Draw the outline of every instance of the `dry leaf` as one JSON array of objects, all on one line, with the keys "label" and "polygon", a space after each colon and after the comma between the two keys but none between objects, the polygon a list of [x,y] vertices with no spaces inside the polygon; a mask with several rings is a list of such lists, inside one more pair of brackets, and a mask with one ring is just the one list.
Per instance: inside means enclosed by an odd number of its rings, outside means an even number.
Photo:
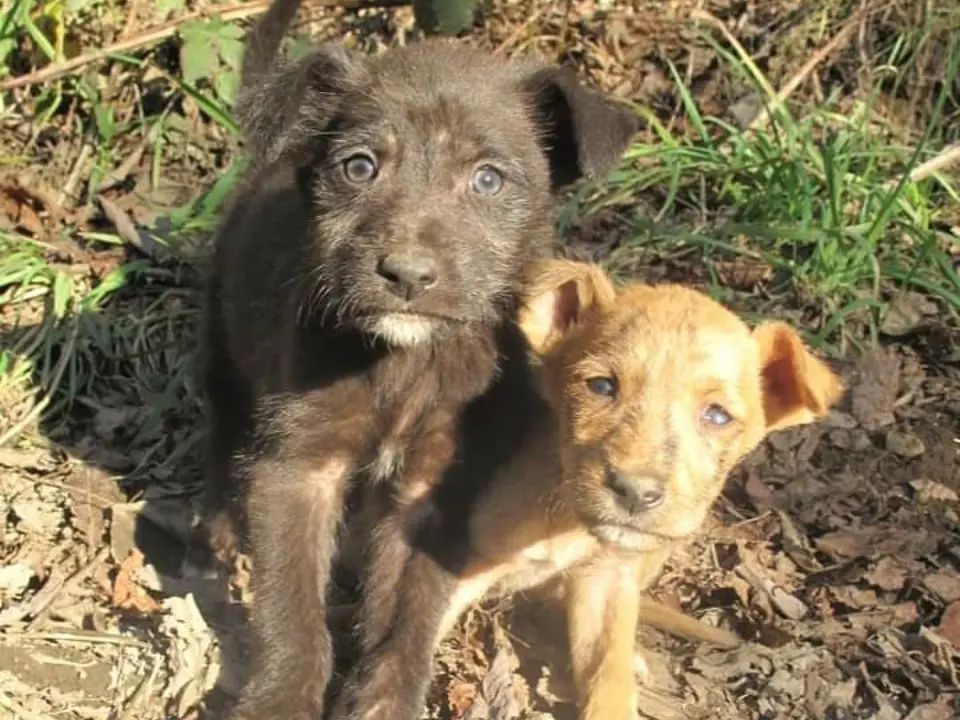
[{"label": "dry leaf", "polygon": [[0,600],[13,599],[18,598],[28,586],[34,576],[34,569],[25,563],[16,563],[14,564],[0,566]]},{"label": "dry leaf", "polygon": [[202,616],[192,593],[183,597],[168,597],[162,603],[166,612],[161,623],[161,629],[169,639],[170,647],[168,655],[169,669],[172,673],[164,692],[165,696],[173,698],[175,717],[183,717],[193,708],[197,707],[205,695],[215,684],[221,668],[220,663],[212,660],[211,656],[216,646],[214,637]]},{"label": "dry leaf", "polygon": [[949,603],[960,600],[960,576],[950,571],[943,570],[928,575],[923,578],[923,584],[932,592],[945,602]]},{"label": "dry leaf", "polygon": [[473,683],[454,681],[447,689],[447,698],[448,706],[453,713],[453,717],[458,718],[462,717],[469,709],[472,705],[477,694],[477,686]]},{"label": "dry leaf", "polygon": [[893,411],[899,389],[901,364],[900,359],[894,352],[883,349],[878,349],[864,355],[858,366],[859,381],[851,388],[851,413],[867,431],[873,432],[896,422]]},{"label": "dry leaf", "polygon": [[921,439],[912,433],[896,429],[891,429],[886,436],[886,446],[888,450],[903,458],[910,459],[921,456],[926,450],[926,446]]},{"label": "dry leaf", "polygon": [[953,601],[945,610],[939,624],[937,631],[940,635],[949,640],[960,650],[960,601]]},{"label": "dry leaf", "polygon": [[907,575],[906,570],[898,563],[890,557],[883,557],[865,577],[872,584],[884,590],[895,591],[902,589],[906,581]]},{"label": "dry leaf", "polygon": [[914,292],[901,292],[895,296],[881,322],[880,329],[883,334],[897,337],[909,334],[925,324],[930,316],[936,315],[938,306],[925,295]]},{"label": "dry leaf", "polygon": [[136,581],[136,573],[143,568],[144,556],[139,549],[134,548],[120,566],[114,582],[112,597],[112,603],[114,607],[143,614],[150,614],[158,612],[161,607]]},{"label": "dry leaf", "polygon": [[953,707],[953,705],[949,698],[941,698],[935,702],[919,706],[913,709],[903,720],[955,720],[956,716]]},{"label": "dry leaf", "polygon": [[910,484],[918,493],[918,501],[922,503],[937,502],[957,502],[960,498],[956,492],[950,488],[940,483],[927,479],[921,478],[910,482]]}]

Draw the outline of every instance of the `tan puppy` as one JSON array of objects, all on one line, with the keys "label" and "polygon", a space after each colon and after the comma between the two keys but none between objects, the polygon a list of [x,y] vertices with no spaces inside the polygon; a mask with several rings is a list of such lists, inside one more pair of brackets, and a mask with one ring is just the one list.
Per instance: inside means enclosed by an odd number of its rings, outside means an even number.
[{"label": "tan puppy", "polygon": [[[469,549],[447,600],[440,626],[415,635],[425,643],[439,641],[467,605],[483,596],[529,588],[559,576],[565,590],[573,673],[583,720],[625,720],[635,716],[634,641],[638,614],[652,612],[651,623],[685,634],[704,635],[689,626],[696,621],[642,600],[641,594],[657,576],[673,547],[698,531],[732,467],[770,431],[811,421],[823,415],[843,391],[838,377],[806,350],[795,331],[783,323],[764,323],[752,331],[732,313],[700,292],[678,286],[629,285],[618,292],[598,267],[567,261],[548,261],[533,267],[520,325],[537,360],[538,383],[549,409],[526,442],[477,499],[469,514]],[[400,635],[416,619],[399,617],[392,631]],[[411,650],[409,656],[430,657]]]},{"label": "tan puppy", "polygon": [[734,465],[771,431],[811,421],[823,415],[842,393],[840,379],[805,349],[796,332],[784,323],[764,323],[751,332],[733,313],[699,292],[679,286],[630,285],[617,292],[597,267],[555,260],[535,267],[521,326],[540,362],[543,393],[556,414],[555,436],[547,442],[557,443],[560,483],[550,492],[552,513],[509,518],[506,510],[532,507],[516,495],[546,486],[552,475],[530,469],[502,482],[475,516],[475,543],[502,558],[505,547],[490,547],[490,540],[523,523],[526,546],[493,572],[522,585],[532,551],[545,552],[555,566],[572,568],[565,581],[573,668],[584,718],[622,718],[634,716],[632,656],[640,594],[656,577],[674,545],[697,531]]}]

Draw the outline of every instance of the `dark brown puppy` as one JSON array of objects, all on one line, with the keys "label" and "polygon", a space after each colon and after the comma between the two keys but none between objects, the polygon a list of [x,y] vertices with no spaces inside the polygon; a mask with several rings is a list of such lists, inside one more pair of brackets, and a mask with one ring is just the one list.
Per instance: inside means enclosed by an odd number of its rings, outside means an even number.
[{"label": "dark brown puppy", "polygon": [[294,0],[277,0],[250,37],[240,104],[254,166],[220,227],[205,320],[205,381],[212,416],[207,519],[215,548],[228,553],[234,533],[225,501],[237,490],[235,455],[247,454],[249,529],[255,568],[253,624],[259,641],[254,668],[238,708],[238,716],[262,718],[320,717],[331,664],[331,643],[325,620],[325,596],[348,479],[363,474],[398,491],[388,499],[391,512],[377,530],[370,567],[371,602],[364,605],[363,650],[381,645],[380,631],[397,610],[391,587],[407,553],[403,510],[434,484],[456,448],[455,437],[464,405],[487,391],[497,369],[523,357],[512,323],[515,291],[524,265],[549,247],[552,232],[551,191],[583,175],[598,175],[614,164],[635,127],[632,115],[580,86],[571,74],[556,68],[511,65],[462,46],[428,42],[367,59],[335,47],[323,47],[293,66],[273,67],[278,44],[299,3]]}]

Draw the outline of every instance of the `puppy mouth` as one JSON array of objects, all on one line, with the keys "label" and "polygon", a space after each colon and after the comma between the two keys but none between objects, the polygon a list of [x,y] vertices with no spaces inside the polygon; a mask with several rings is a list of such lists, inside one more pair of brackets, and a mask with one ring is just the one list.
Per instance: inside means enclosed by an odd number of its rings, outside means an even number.
[{"label": "puppy mouth", "polygon": [[431,322],[442,324],[465,324],[465,320],[453,316],[435,312],[407,309],[370,308],[359,312],[356,316],[359,321],[366,322],[385,319]]},{"label": "puppy mouth", "polygon": [[589,528],[589,533],[603,544],[625,550],[636,551],[647,551],[657,549],[668,543],[681,539],[680,537],[657,532],[639,529],[633,526],[622,524],[605,524],[597,524]]},{"label": "puppy mouth", "polygon": [[427,344],[453,327],[462,323],[448,316],[424,312],[383,310],[371,312],[369,311],[357,316],[355,321],[363,331],[378,338],[394,347],[412,347]]}]

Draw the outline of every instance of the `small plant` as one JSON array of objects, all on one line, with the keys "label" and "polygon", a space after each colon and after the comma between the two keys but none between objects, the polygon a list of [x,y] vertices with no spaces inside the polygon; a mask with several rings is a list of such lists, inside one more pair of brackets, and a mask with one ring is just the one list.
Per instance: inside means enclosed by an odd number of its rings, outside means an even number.
[{"label": "small plant", "polygon": [[420,29],[429,34],[442,34],[453,35],[467,29],[473,24],[476,12],[479,6],[479,0],[414,0],[413,5],[417,24]]},{"label": "small plant", "polygon": [[[853,318],[866,322],[870,335],[876,339],[878,324],[898,290],[912,288],[937,297],[954,319],[960,311],[960,279],[948,255],[948,238],[937,224],[960,198],[956,179],[939,172],[912,181],[911,171],[935,153],[930,134],[939,127],[942,104],[957,75],[960,52],[955,51],[929,127],[914,148],[902,147],[874,125],[871,100],[856,103],[851,111],[841,113],[833,100],[816,108],[789,109],[779,101],[750,59],[718,46],[718,53],[765,94],[769,105],[768,121],[746,129],[703,115],[675,69],[673,73],[689,131],[681,136],[667,128],[649,111],[641,109],[656,140],[634,145],[623,168],[601,189],[584,189],[571,210],[573,217],[591,213],[604,206],[634,207],[639,195],[658,198],[659,208],[652,217],[631,215],[632,237],[610,261],[616,263],[640,247],[653,251],[696,246],[708,260],[744,258],[769,265],[810,306],[820,306],[820,326],[815,341],[830,344],[843,338],[846,323]],[[670,221],[677,216],[698,217],[697,224]]]},{"label": "small plant", "polygon": [[200,80],[207,80],[212,84],[219,99],[229,105],[233,103],[238,86],[244,46],[244,29],[233,23],[226,22],[219,18],[213,18],[205,21],[195,21],[183,25],[180,30],[181,39],[180,58],[183,81],[195,87]]}]

